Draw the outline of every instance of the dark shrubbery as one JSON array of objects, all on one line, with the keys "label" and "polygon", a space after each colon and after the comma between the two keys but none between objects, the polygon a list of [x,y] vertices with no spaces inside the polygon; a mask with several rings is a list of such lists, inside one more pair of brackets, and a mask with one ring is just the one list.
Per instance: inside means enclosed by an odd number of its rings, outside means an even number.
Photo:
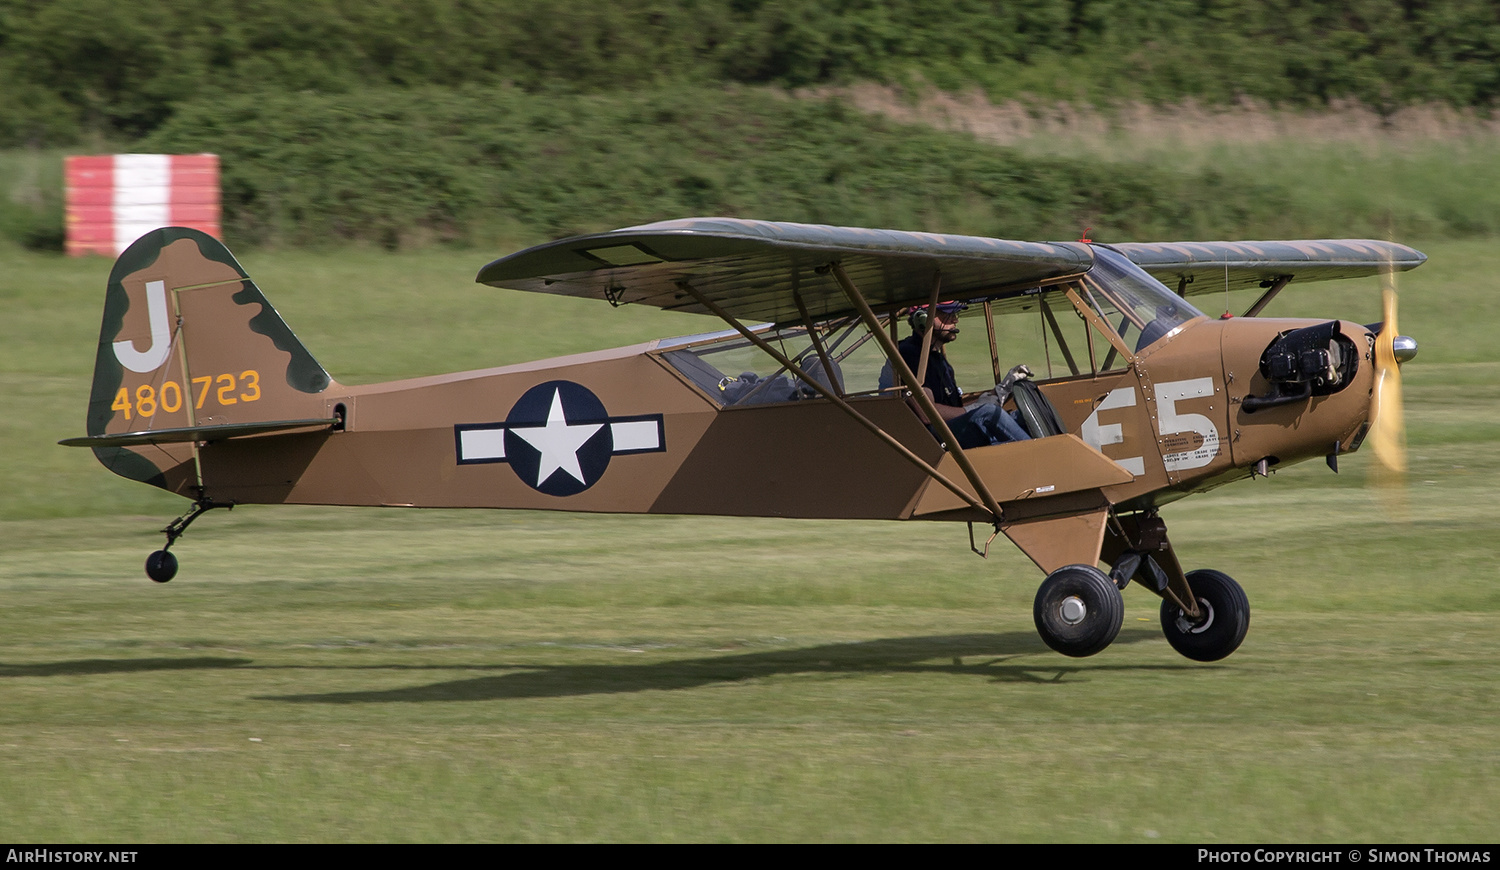
[{"label": "dark shrubbery", "polygon": [[1420,101],[1489,108],[1500,96],[1500,6],[1489,0],[1352,0],[1338,4],[1296,0],[956,0],[647,0],[623,4],[578,0],[355,0],[245,0],[230,4],[191,0],[0,0],[0,144],[68,144],[87,134],[132,138],[153,129],[172,114],[175,103],[231,94],[274,91],[331,93],[386,86],[512,85],[527,90],[597,91],[722,82],[795,86],[862,80],[903,83],[919,79],[945,89],[984,88],[995,100],[1029,95],[1048,100],[1227,101],[1244,97],[1277,104],[1314,105],[1335,99],[1356,100],[1384,111]]},{"label": "dark shrubbery", "polygon": [[62,156],[61,152],[26,149],[0,154],[0,244],[11,242],[29,249],[59,251],[64,248],[64,217],[62,179]]}]

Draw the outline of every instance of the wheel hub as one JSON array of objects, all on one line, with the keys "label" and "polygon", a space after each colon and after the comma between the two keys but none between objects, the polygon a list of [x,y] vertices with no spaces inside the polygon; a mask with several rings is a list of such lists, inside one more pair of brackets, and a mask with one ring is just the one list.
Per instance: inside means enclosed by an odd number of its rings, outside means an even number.
[{"label": "wheel hub", "polygon": [[1183,634],[1199,634],[1211,627],[1214,621],[1214,611],[1212,605],[1202,598],[1198,598],[1199,611],[1202,615],[1201,620],[1195,623],[1180,609],[1176,622],[1177,627]]},{"label": "wheel hub", "polygon": [[1082,622],[1087,616],[1088,608],[1082,599],[1076,596],[1069,596],[1062,601],[1059,609],[1059,613],[1062,620],[1069,625],[1076,625]]}]

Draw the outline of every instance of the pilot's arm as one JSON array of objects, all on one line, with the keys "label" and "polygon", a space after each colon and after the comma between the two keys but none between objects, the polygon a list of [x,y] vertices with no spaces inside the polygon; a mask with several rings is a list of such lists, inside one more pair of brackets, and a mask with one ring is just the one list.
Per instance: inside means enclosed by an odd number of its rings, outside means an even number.
[{"label": "pilot's arm", "polygon": [[[951,420],[963,415],[967,411],[966,407],[952,406],[936,402],[934,392],[931,388],[923,387],[923,391],[932,402],[942,419]],[[929,420],[919,404],[913,400],[908,400],[908,404],[913,408],[923,424],[930,424]]]}]

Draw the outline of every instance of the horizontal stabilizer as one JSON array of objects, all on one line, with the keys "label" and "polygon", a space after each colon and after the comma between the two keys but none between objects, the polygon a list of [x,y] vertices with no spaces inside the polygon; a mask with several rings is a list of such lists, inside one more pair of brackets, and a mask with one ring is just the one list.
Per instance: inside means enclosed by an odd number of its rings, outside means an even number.
[{"label": "horizontal stabilizer", "polygon": [[271,421],[152,430],[72,438],[59,441],[59,445],[100,448],[209,441],[302,430],[330,429],[339,423],[338,418]]}]

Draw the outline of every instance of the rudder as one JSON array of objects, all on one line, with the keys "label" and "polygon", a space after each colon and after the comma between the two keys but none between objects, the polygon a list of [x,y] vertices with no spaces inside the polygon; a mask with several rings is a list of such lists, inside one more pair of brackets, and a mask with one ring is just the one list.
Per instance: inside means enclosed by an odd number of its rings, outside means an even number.
[{"label": "rudder", "polygon": [[[334,381],[299,341],[223,243],[200,231],[170,226],[143,235],[118,258],[109,278],[87,419],[89,436],[170,429],[233,425],[323,416],[322,394]],[[196,478],[191,443],[145,447],[99,447],[94,450],[101,462],[116,473],[187,495]]]}]

